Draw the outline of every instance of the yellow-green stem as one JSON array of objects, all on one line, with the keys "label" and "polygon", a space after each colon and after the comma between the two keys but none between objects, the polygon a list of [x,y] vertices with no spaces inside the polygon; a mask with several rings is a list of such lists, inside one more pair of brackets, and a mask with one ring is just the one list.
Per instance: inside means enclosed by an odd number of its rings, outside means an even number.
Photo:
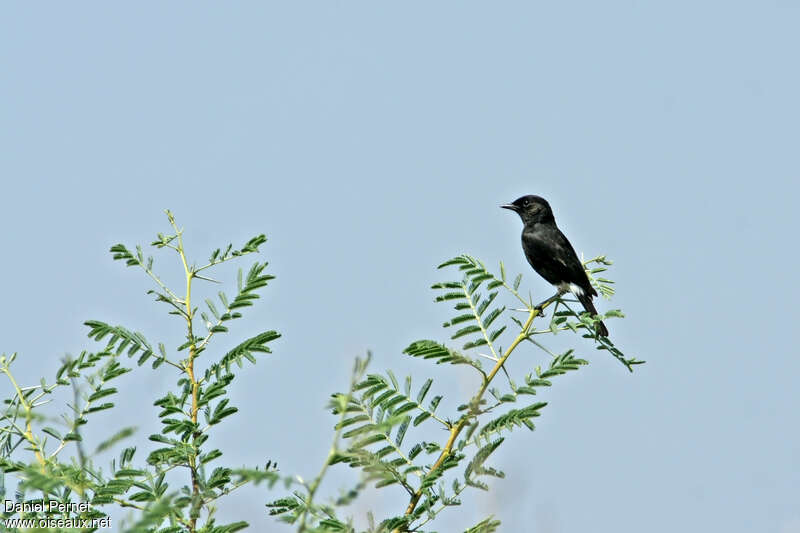
[{"label": "yellow-green stem", "polygon": [[42,472],[44,472],[45,463],[45,459],[38,443],[37,443],[32,431],[32,425],[31,421],[32,417],[32,407],[25,398],[22,391],[9,369],[6,367],[1,370],[7,375],[15,390],[20,402],[20,404],[25,412],[26,424],[25,431],[23,432],[23,436],[31,445],[34,451],[37,460],[42,468]]},{"label": "yellow-green stem", "polygon": [[[553,301],[547,301],[540,306],[530,310],[529,316],[520,333],[506,350],[502,357],[498,360],[490,372],[486,376],[478,392],[473,400],[475,404],[479,403],[482,397],[488,388],[491,382],[514,350],[528,335],[528,332],[535,317],[539,315]],[[469,421],[469,416],[465,414],[451,430],[449,438],[436,462],[432,466],[428,474],[429,475],[439,469],[450,454],[458,437]],[[405,513],[406,516],[410,515],[415,509],[423,493],[422,488],[419,488],[412,496]]]},{"label": "yellow-green stem", "polygon": [[[186,281],[186,291],[184,301],[185,305],[188,337],[191,342],[189,349],[189,355],[185,366],[185,370],[190,381],[191,389],[191,403],[190,418],[193,425],[197,425],[199,383],[195,376],[194,363],[197,353],[197,347],[194,341],[193,328],[193,313],[191,301],[192,280],[195,273],[189,268],[182,241],[182,231],[178,229],[170,212],[167,212],[169,219],[175,230],[178,240],[177,250],[179,254],[184,268]],[[188,530],[192,532],[196,531],[198,508],[200,504],[200,486],[197,469],[196,455],[189,455],[189,465],[191,474],[192,490],[192,503],[188,525]],[[201,434],[196,430],[193,434],[193,441]]]}]

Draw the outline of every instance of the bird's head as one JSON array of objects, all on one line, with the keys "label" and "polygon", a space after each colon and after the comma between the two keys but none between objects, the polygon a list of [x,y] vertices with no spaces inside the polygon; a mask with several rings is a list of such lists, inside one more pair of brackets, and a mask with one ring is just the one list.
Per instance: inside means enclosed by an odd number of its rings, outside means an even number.
[{"label": "bird's head", "polygon": [[509,204],[500,205],[500,207],[514,211],[520,216],[524,223],[532,223],[554,221],[552,210],[549,204],[544,198],[533,195],[527,195],[521,197]]}]

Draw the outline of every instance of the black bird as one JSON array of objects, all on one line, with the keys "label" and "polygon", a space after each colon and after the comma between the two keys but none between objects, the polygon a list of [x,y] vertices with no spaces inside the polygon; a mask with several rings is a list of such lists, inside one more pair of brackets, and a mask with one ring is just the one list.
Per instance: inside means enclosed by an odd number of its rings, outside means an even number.
[{"label": "black bird", "polygon": [[[570,292],[576,296],[586,311],[594,316],[598,314],[591,298],[598,295],[590,283],[582,264],[569,241],[557,227],[551,207],[545,199],[534,195],[527,195],[501,207],[515,211],[521,218],[524,224],[522,235],[522,247],[528,262],[539,275],[556,287],[560,294]],[[607,337],[609,333],[603,322],[597,322],[599,336]]]}]

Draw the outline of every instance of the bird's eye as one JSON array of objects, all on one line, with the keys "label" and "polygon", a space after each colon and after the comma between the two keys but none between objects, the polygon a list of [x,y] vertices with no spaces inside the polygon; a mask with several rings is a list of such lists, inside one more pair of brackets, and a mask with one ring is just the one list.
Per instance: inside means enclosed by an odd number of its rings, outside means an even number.
[{"label": "bird's eye", "polygon": [[530,204],[530,202],[526,200],[526,201],[523,202],[523,207],[528,207]]}]

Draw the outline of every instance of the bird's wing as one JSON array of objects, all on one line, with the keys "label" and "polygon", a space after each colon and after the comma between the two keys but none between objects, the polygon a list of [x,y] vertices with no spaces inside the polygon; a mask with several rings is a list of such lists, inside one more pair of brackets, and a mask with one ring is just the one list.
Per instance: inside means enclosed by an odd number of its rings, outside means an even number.
[{"label": "bird's wing", "polygon": [[557,285],[564,282],[576,284],[590,295],[596,295],[596,291],[591,286],[582,264],[569,241],[556,226],[539,226],[531,230],[523,230],[522,239],[526,257],[533,268],[546,280],[552,284]]}]

